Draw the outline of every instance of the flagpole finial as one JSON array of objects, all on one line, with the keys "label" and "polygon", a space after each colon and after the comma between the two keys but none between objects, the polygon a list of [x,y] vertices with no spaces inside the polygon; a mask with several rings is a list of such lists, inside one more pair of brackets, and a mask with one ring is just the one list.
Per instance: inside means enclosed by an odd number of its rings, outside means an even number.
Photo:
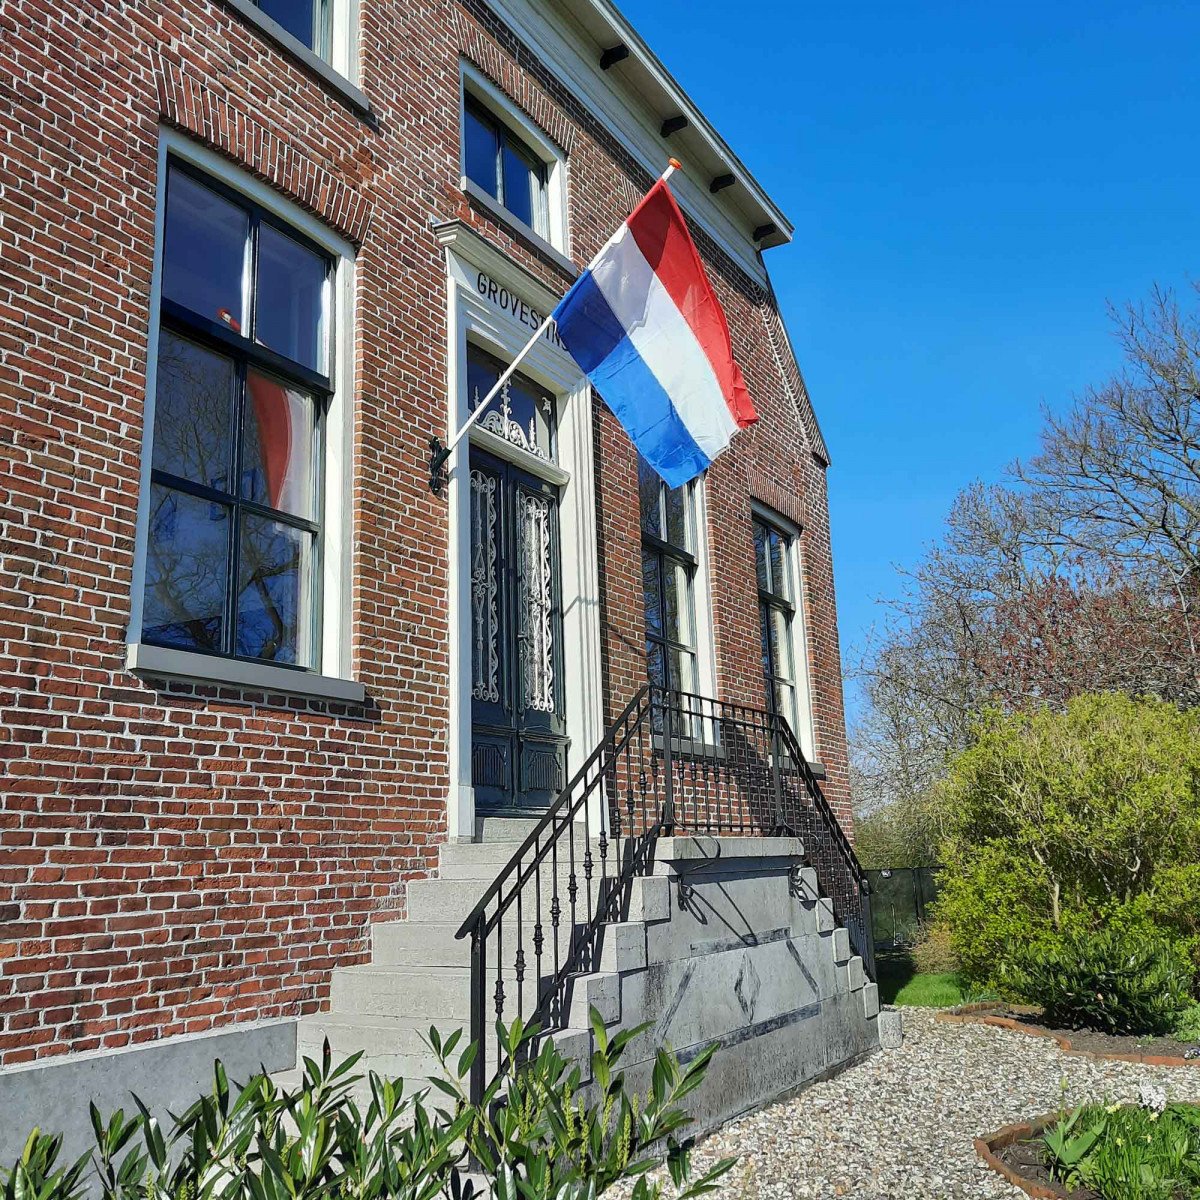
[{"label": "flagpole finial", "polygon": [[677,158],[671,157],[668,161],[669,166],[675,170],[682,170],[682,163]]}]

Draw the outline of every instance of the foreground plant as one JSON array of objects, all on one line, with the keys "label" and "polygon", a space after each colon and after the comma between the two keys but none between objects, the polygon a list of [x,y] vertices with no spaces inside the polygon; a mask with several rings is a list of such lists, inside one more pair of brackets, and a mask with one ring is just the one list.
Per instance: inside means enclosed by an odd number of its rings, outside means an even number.
[{"label": "foreground plant", "polygon": [[293,1090],[280,1088],[265,1074],[256,1075],[240,1091],[231,1085],[220,1062],[215,1063],[213,1090],[165,1125],[139,1101],[131,1117],[120,1109],[105,1119],[94,1105],[90,1108],[96,1151],[71,1164],[61,1163],[62,1139],[34,1131],[14,1167],[0,1171],[0,1200],[80,1200],[97,1193],[105,1200],[430,1200],[441,1195],[466,1200],[480,1195],[474,1177],[482,1176],[487,1194],[499,1200],[567,1200],[597,1197],[622,1180],[632,1180],[635,1200],[655,1200],[663,1187],[646,1176],[664,1160],[681,1198],[703,1196],[732,1165],[731,1159],[690,1183],[690,1145],[678,1137],[690,1119],[679,1105],[704,1079],[712,1048],[684,1067],[674,1055],[659,1051],[645,1096],[629,1090],[619,1064],[624,1050],[646,1027],[622,1032],[610,1039],[594,1009],[593,1087],[583,1087],[579,1066],[567,1062],[548,1038],[538,1044],[538,1028],[518,1023],[498,1030],[505,1054],[517,1068],[489,1087],[480,1105],[472,1104],[464,1086],[476,1052],[474,1044],[457,1053],[462,1032],[443,1039],[431,1028],[430,1041],[446,1077],[431,1080],[450,1104],[432,1107],[429,1088],[412,1091],[371,1071],[366,1077],[368,1099],[359,1100],[363,1075],[353,1073],[361,1054],[334,1065],[327,1042],[321,1060],[305,1059],[303,1081]]},{"label": "foreground plant", "polygon": [[548,1038],[530,1055],[538,1030],[519,1022],[499,1031],[502,1056],[523,1064],[506,1080],[493,1081],[479,1106],[471,1106],[464,1083],[474,1050],[468,1050],[466,1061],[452,1062],[459,1033],[442,1043],[431,1029],[431,1043],[444,1069],[445,1078],[430,1080],[456,1102],[456,1111],[473,1113],[468,1146],[498,1200],[567,1200],[600,1195],[623,1180],[635,1180],[632,1200],[653,1200],[662,1195],[662,1184],[646,1176],[664,1162],[680,1200],[711,1193],[735,1161],[726,1158],[698,1179],[689,1182],[691,1143],[677,1136],[690,1121],[681,1102],[701,1085],[716,1046],[710,1046],[684,1067],[675,1055],[660,1048],[655,1057],[646,1094],[630,1090],[620,1064],[627,1047],[652,1024],[620,1031],[611,1038],[595,1008],[589,1013],[595,1046],[591,1061],[592,1098],[582,1084],[580,1066],[565,1059]]},{"label": "foreground plant", "polygon": [[1065,1116],[1044,1135],[1045,1162],[1054,1179],[1071,1189],[1081,1186],[1091,1189],[1103,1200],[1194,1200],[1200,1196],[1200,1106],[1189,1104],[1168,1104],[1158,1088],[1142,1089],[1142,1103],[1136,1106],[1084,1106]]}]

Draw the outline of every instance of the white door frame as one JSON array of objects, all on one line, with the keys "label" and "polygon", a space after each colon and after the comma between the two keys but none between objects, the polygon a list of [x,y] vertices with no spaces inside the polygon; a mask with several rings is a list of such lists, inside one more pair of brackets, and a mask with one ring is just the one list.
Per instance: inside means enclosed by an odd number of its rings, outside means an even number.
[{"label": "white door frame", "polygon": [[[560,486],[560,524],[564,661],[564,695],[568,748],[566,778],[570,778],[598,743],[604,730],[591,390],[586,378],[551,332],[523,359],[520,369],[557,396],[557,464],[547,463],[477,426],[456,449],[448,462],[449,620],[449,679],[450,685],[448,833],[451,840],[474,840],[475,806],[471,775],[472,658],[471,654],[469,441],[520,464],[524,468]],[[452,222],[435,230],[446,249],[448,301],[446,410],[449,430],[457,429],[468,414],[465,367],[468,341],[510,361],[557,299],[534,278],[461,223]],[[595,823],[607,819],[599,794],[588,816]]]}]

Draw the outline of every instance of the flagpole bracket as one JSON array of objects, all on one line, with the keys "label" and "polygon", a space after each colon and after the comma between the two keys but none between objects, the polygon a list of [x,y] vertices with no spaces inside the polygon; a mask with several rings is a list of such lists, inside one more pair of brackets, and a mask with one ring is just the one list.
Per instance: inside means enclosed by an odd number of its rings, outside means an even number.
[{"label": "flagpole bracket", "polygon": [[442,495],[449,480],[448,472],[446,466],[450,456],[450,450],[446,448],[440,437],[434,436],[429,439],[430,456],[429,461],[429,484],[431,492],[437,497]]}]

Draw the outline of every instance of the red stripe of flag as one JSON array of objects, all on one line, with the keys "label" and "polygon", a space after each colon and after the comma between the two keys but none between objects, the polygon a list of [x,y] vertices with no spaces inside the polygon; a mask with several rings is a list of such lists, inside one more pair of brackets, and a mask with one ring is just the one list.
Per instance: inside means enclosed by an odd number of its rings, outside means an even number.
[{"label": "red stripe of flag", "polygon": [[695,334],[712,367],[727,403],[739,427],[744,428],[756,422],[758,417],[741,371],[733,357],[730,334],[724,312],[712,288],[681,211],[665,181],[660,179],[628,218],[628,225],[635,242]]}]

